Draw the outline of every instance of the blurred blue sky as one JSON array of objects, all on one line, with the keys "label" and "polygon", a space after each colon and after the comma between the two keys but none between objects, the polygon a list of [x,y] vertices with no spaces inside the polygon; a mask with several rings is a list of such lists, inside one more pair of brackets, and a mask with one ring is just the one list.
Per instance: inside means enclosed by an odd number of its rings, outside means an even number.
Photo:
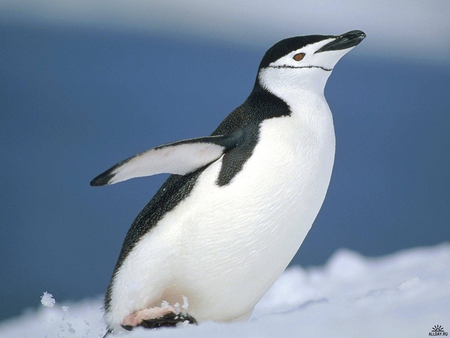
[{"label": "blurred blue sky", "polygon": [[363,29],[369,37],[340,61],[327,84],[326,95],[334,115],[337,139],[336,163],[328,195],[316,222],[293,262],[304,266],[322,264],[337,248],[346,247],[370,256],[383,255],[414,246],[432,245],[450,240],[450,182],[449,178],[450,110],[450,7],[448,1],[411,1],[405,9],[402,1],[370,2],[343,1],[338,12],[323,3],[285,1],[222,5],[214,2],[163,2],[89,1],[29,1],[0,1],[0,183],[0,268],[2,272],[0,319],[16,315],[26,307],[37,306],[43,291],[51,292],[57,300],[78,299],[103,293],[107,285],[125,234],[134,218],[153,195],[166,175],[130,181],[110,187],[92,188],[88,183],[94,176],[126,157],[160,144],[184,138],[208,135],[229,112],[245,100],[252,87],[261,57],[272,44],[285,37],[309,34],[339,34],[352,29]]}]

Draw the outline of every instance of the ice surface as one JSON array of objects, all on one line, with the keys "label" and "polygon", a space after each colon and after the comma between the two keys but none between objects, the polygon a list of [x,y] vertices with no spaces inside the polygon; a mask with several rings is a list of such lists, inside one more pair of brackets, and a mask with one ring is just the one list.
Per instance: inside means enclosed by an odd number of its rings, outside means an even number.
[{"label": "ice surface", "polygon": [[[249,322],[224,324],[210,322],[184,328],[155,330],[150,333],[143,329],[134,331],[125,337],[245,337],[334,337],[427,337],[434,325],[441,325],[446,333],[450,331],[450,244],[446,243],[435,247],[414,249],[379,258],[366,258],[354,252],[343,250],[336,252],[325,266],[306,269],[294,267],[287,270],[258,304]],[[102,337],[105,331],[101,310],[102,302],[100,298],[50,307],[43,307],[26,313],[19,317],[0,323],[0,337]],[[54,299],[48,292],[41,299],[46,302]]]}]

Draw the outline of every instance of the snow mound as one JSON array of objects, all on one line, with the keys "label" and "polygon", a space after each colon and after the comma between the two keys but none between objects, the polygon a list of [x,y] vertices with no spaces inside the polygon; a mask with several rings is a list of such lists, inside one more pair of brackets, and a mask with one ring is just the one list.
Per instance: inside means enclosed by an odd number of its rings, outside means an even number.
[{"label": "snow mound", "polygon": [[[366,258],[354,252],[343,249],[335,253],[325,266],[307,269],[296,266],[287,269],[256,307],[249,323],[217,323],[209,322],[177,329],[162,329],[151,332],[151,337],[283,337],[311,337],[319,335],[323,337],[427,337],[435,327],[439,326],[446,332],[450,331],[450,244],[446,243],[432,248],[417,248],[380,258]],[[51,306],[28,312],[19,317],[0,323],[0,337],[86,337],[102,337],[105,331],[101,308],[102,302],[101,298],[62,305],[53,299],[52,294],[44,293],[41,300],[43,305]],[[149,332],[141,328],[124,337],[149,337]]]}]

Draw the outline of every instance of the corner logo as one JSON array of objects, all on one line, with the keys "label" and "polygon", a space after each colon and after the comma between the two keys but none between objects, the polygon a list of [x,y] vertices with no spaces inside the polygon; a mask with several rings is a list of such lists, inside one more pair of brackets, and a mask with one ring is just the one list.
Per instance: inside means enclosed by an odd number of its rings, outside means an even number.
[{"label": "corner logo", "polygon": [[448,332],[445,332],[443,327],[440,325],[434,325],[431,332],[429,332],[429,336],[448,336]]}]

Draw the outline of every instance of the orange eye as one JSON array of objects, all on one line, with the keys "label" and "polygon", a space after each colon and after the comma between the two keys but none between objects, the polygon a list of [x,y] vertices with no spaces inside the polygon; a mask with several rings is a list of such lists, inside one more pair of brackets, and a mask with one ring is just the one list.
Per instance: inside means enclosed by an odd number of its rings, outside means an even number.
[{"label": "orange eye", "polygon": [[295,54],[293,57],[294,60],[296,61],[300,61],[304,58],[305,54],[306,53],[297,53],[299,54]]}]

